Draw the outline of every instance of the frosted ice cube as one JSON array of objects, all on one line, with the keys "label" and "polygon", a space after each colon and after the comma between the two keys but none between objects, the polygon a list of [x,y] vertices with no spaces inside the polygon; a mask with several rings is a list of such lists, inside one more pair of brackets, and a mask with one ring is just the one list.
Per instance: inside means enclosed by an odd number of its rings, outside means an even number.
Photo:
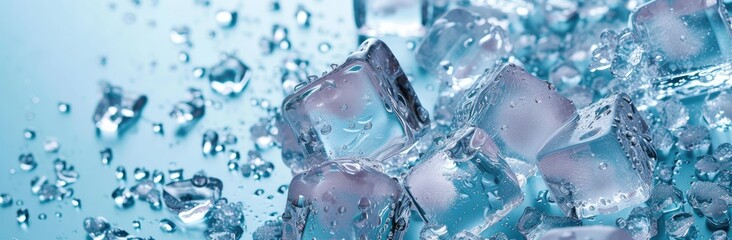
[{"label": "frosted ice cube", "polygon": [[397,181],[382,173],[355,160],[348,159],[329,162],[309,170],[294,177],[290,184],[285,211],[282,216],[283,239],[400,239],[407,227],[409,217],[410,201]]},{"label": "frosted ice cube", "polygon": [[581,221],[565,217],[553,216],[547,215],[531,207],[526,207],[523,212],[516,225],[516,227],[521,234],[528,240],[535,240],[537,239],[549,230],[555,228],[579,226],[581,225]]},{"label": "frosted ice cube", "polygon": [[625,231],[619,228],[606,226],[583,226],[581,227],[576,227],[558,228],[547,231],[540,239],[543,240],[581,240],[585,239],[602,240],[625,240],[632,239],[630,235]]},{"label": "frosted ice cube", "polygon": [[677,188],[673,186],[663,182],[662,182],[653,187],[650,197],[646,202],[649,208],[654,212],[658,212],[665,213],[675,211],[680,209],[683,205],[683,192]]},{"label": "frosted ice cube", "polygon": [[106,83],[102,83],[102,97],[98,103],[94,112],[93,119],[98,133],[105,134],[115,134],[121,132],[135,122],[139,117],[143,109],[147,102],[147,97],[144,95],[138,95],[126,92],[122,88]]},{"label": "frosted ice cube", "polygon": [[353,0],[355,23],[360,35],[373,37],[391,35],[396,35],[405,37],[422,36],[425,31],[425,26],[427,26],[437,17],[443,14],[447,9],[449,0]]},{"label": "frosted ice cube", "polygon": [[631,235],[633,239],[641,239],[645,240],[650,239],[658,233],[657,226],[657,218],[654,214],[652,210],[646,207],[636,207],[632,209],[632,211],[627,219],[622,219],[622,218],[618,220],[625,230]]},{"label": "frosted ice cube", "polygon": [[[534,175],[535,164],[537,154],[546,141],[559,129],[576,116],[576,110],[572,102],[560,95],[552,85],[533,76],[521,68],[513,64],[504,64],[482,75],[466,93],[462,105],[456,110],[454,122],[457,126],[472,124],[486,131],[493,139],[501,150],[502,154],[519,178],[527,178]],[[528,167],[518,167],[523,165]]]},{"label": "frosted ice cube", "polygon": [[458,130],[443,144],[423,158],[405,177],[405,186],[421,216],[429,224],[446,226],[449,235],[454,235],[463,230],[478,234],[501,219],[523,201],[523,195],[518,180],[500,154],[497,146],[486,132],[478,128],[472,127],[466,127]]},{"label": "frosted ice cube", "polygon": [[318,156],[318,160],[326,161],[332,159],[359,157],[380,161],[404,150],[413,144],[430,122],[427,111],[422,107],[406,76],[388,47],[378,39],[368,39],[360,46],[359,50],[351,54],[344,63],[329,73],[299,89],[284,100],[282,109],[285,118],[304,150],[306,157]]},{"label": "frosted ice cube", "polygon": [[695,95],[702,94],[707,90],[723,84],[728,84],[729,78],[724,79],[710,78],[699,78],[683,79],[687,76],[709,71],[727,64],[732,54],[732,33],[724,4],[717,0],[690,0],[686,1],[670,0],[655,0],[640,6],[630,17],[630,25],[632,30],[646,46],[646,52],[660,56],[658,77],[656,84],[659,89],[672,91],[681,90],[684,95]]},{"label": "frosted ice cube", "polygon": [[579,111],[578,116],[560,130],[547,143],[539,154],[538,167],[544,179],[560,207],[567,216],[581,218],[616,212],[647,200],[651,191],[656,154],[650,142],[648,127],[628,96],[624,94],[613,94]]}]

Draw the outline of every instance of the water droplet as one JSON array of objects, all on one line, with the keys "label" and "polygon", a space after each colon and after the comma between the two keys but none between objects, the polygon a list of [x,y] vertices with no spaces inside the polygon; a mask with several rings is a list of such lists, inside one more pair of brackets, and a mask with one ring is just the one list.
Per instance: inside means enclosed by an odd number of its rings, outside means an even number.
[{"label": "water droplet", "polygon": [[296,11],[295,16],[296,21],[300,27],[307,28],[310,26],[311,13],[304,8],[304,6],[300,5],[299,5]]},{"label": "water droplet", "polygon": [[12,206],[13,201],[12,197],[8,194],[4,193],[2,194],[0,194],[0,207],[4,207],[3,208]]},{"label": "water droplet", "polygon": [[132,223],[133,228],[135,231],[139,231],[141,228],[141,222],[137,220],[133,220]]},{"label": "water droplet", "polygon": [[167,219],[164,219],[160,220],[159,224],[160,228],[163,232],[170,233],[172,233],[176,231],[176,227],[175,223],[170,220],[166,218]]},{"label": "water droplet", "polygon": [[264,194],[265,193],[263,189],[257,189],[254,194],[257,196],[260,196]]},{"label": "water droplet", "polygon": [[608,165],[606,164],[608,163],[602,162],[599,164],[599,169],[603,170],[607,169]]},{"label": "water droplet", "polygon": [[180,51],[178,55],[178,60],[182,63],[188,63],[190,61],[190,57],[189,53],[185,51]]},{"label": "water droplet", "polygon": [[44,143],[43,147],[46,152],[54,153],[59,151],[60,145],[57,139],[53,138],[47,138]]},{"label": "water droplet", "polygon": [[59,112],[65,114],[69,113],[71,110],[71,105],[67,103],[63,102],[59,102],[57,107]]},{"label": "water droplet", "polygon": [[20,168],[25,171],[30,171],[36,168],[37,167],[37,163],[32,153],[28,153],[26,154],[22,154],[19,156],[19,160]]},{"label": "water droplet", "polygon": [[323,42],[319,44],[318,47],[319,52],[324,53],[326,53],[330,51],[332,47],[329,43],[325,42]]},{"label": "water droplet", "polygon": [[38,219],[41,220],[45,220],[47,219],[47,215],[44,213],[42,213],[38,215]]},{"label": "water droplet", "polygon": [[176,27],[171,30],[170,37],[171,41],[175,44],[179,44],[180,45],[185,44],[189,44],[190,38],[190,29],[186,26],[179,26],[181,27]]},{"label": "water droplet", "polygon": [[32,140],[35,139],[36,135],[36,132],[32,129],[25,129],[23,134],[24,138],[28,140]]},{"label": "water droplet", "polygon": [[322,135],[326,135],[330,133],[332,129],[333,128],[329,125],[327,124],[323,126],[320,131]]},{"label": "water droplet", "polygon": [[229,11],[221,10],[216,13],[215,18],[216,22],[220,27],[225,28],[230,28],[236,25],[238,15],[237,12],[233,11]]},{"label": "water droplet", "polygon": [[108,147],[103,149],[100,152],[101,161],[103,165],[109,165],[110,163],[113,159],[113,154],[111,148]]},{"label": "water droplet", "polygon": [[252,76],[252,71],[248,66],[239,59],[228,54],[225,58],[216,65],[210,68],[209,79],[210,87],[217,93],[222,95],[233,96],[242,92],[248,84]]},{"label": "water droplet", "polygon": [[163,125],[162,123],[156,122],[157,123],[153,123],[152,126],[153,133],[157,134],[158,135],[162,135],[164,134],[164,130]]},{"label": "water droplet", "polygon": [[18,223],[22,225],[27,224],[28,224],[29,218],[29,213],[28,209],[22,208],[21,208],[17,210],[16,215],[16,219]]}]

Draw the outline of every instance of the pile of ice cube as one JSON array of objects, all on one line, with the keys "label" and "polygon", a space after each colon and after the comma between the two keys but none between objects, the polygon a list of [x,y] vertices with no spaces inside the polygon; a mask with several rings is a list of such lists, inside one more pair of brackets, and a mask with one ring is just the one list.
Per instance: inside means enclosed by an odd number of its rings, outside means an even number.
[{"label": "pile of ice cube", "polygon": [[[676,140],[678,153],[690,155],[709,152],[709,129],[688,124],[689,114],[681,101],[707,96],[709,104],[704,105],[704,120],[717,135],[726,135],[730,120],[725,106],[731,104],[725,92],[731,83],[729,59],[732,54],[732,33],[724,4],[716,0],[592,1],[525,0],[439,1],[354,1],[359,32],[368,38],[345,61],[326,74],[296,86],[282,104],[282,114],[295,147],[287,148],[299,157],[289,164],[296,175],[291,182],[282,224],[270,232],[284,239],[402,239],[410,227],[410,214],[415,213],[424,223],[419,236],[424,239],[476,239],[523,203],[527,181],[538,174],[551,193],[546,199],[562,211],[564,218],[526,207],[516,227],[527,239],[647,239],[657,235],[657,223],[664,213],[675,213],[665,221],[666,235],[682,239],[696,236],[692,216],[682,210],[684,197],[671,180],[683,163],[665,169],[665,162],[656,163],[659,155],[668,156]],[[700,176],[685,196],[697,213],[709,218],[711,230],[729,229],[730,184],[729,146],[717,156],[699,160],[694,168]],[[441,89],[432,117],[422,105],[395,55],[378,35],[423,36],[413,55],[419,65],[433,76]],[[631,211],[617,220],[616,227],[582,226],[582,220],[622,213]],[[418,24],[390,18],[389,14],[419,15]],[[409,12],[411,3],[424,11]],[[490,239],[506,239],[506,235],[496,234]],[[725,238],[726,233],[717,231],[713,236]],[[627,19],[629,28],[621,27]]]}]

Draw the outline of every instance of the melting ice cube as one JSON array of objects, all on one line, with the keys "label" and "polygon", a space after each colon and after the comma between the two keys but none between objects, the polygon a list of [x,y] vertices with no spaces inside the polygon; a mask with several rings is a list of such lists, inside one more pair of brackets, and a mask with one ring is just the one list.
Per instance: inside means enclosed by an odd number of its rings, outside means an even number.
[{"label": "melting ice cube", "polygon": [[198,222],[204,219],[216,200],[220,199],[223,186],[222,180],[212,177],[207,177],[201,174],[197,174],[192,178],[187,180],[172,182],[165,185],[163,189],[163,198],[167,208],[177,214],[181,221],[187,224]]},{"label": "melting ice cube", "polygon": [[651,144],[647,126],[627,95],[623,94],[613,94],[579,111],[579,115],[556,133],[539,153],[538,167],[557,203],[567,216],[582,218],[615,212],[646,201],[650,194],[656,154]]},{"label": "melting ice cube", "polygon": [[524,197],[516,177],[499,154],[499,149],[486,132],[478,128],[467,127],[457,131],[441,146],[428,155],[405,176],[405,186],[421,216],[429,225],[443,226],[447,227],[448,235],[453,236],[463,230],[473,233],[478,234],[504,217],[510,211],[522,202]]},{"label": "melting ice cube", "polygon": [[340,160],[326,163],[294,177],[290,184],[287,200],[286,209],[282,216],[283,224],[283,239],[400,239],[407,227],[411,203],[396,180],[370,167],[363,165],[355,160]]},{"label": "melting ice cube", "polygon": [[353,157],[362,157],[380,161],[405,150],[414,143],[429,123],[428,113],[421,105],[405,74],[389,49],[384,43],[376,39],[368,39],[360,46],[359,50],[351,54],[344,63],[329,73],[299,89],[284,100],[282,109],[285,118],[308,157],[317,156],[317,160],[323,160]]}]

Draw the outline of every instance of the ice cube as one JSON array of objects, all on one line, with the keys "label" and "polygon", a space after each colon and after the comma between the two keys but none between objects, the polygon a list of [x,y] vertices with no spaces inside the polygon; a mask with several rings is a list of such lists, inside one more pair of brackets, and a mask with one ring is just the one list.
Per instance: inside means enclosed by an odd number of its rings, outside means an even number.
[{"label": "ice cube", "polygon": [[410,201],[397,181],[382,173],[355,160],[346,159],[344,160],[332,161],[311,169],[294,177],[290,184],[285,211],[282,216],[283,224],[283,239],[401,239],[403,234],[407,227],[409,217]]},{"label": "ice cube", "polygon": [[446,226],[449,235],[453,236],[459,232],[465,230],[474,234],[478,234],[501,219],[524,200],[519,182],[508,165],[500,155],[498,147],[488,134],[479,128],[471,127],[466,127],[458,130],[443,144],[423,158],[405,177],[405,186],[421,216],[429,224]]},{"label": "ice cube", "polygon": [[627,95],[615,93],[579,111],[578,116],[560,130],[547,143],[539,154],[538,167],[558,205],[568,217],[583,218],[612,213],[648,200],[651,191],[656,154],[651,144],[647,126]]},{"label": "ice cube", "polygon": [[622,218],[618,220],[626,231],[631,235],[633,239],[641,240],[645,240],[650,239],[657,234],[657,218],[651,209],[646,207],[635,207],[631,212],[628,218],[623,220]]},{"label": "ice cube", "polygon": [[396,35],[404,37],[418,37],[423,35],[426,27],[437,17],[443,14],[447,9],[449,0],[353,0],[355,23],[360,35],[374,37],[390,35]]},{"label": "ice cube", "polygon": [[424,131],[430,120],[427,112],[421,105],[407,78],[389,49],[384,43],[376,39],[368,39],[360,46],[359,50],[351,54],[344,63],[329,73],[299,89],[284,100],[282,109],[285,118],[304,150],[306,157],[317,156],[318,160],[325,161],[332,159],[359,157],[380,161],[404,150],[411,146]]},{"label": "ice cube", "polygon": [[173,182],[166,184],[163,188],[163,197],[166,207],[173,212],[177,214],[181,221],[187,224],[201,221],[213,206],[215,201],[220,198],[223,185],[222,181],[213,177],[207,177],[201,174],[196,174],[193,178],[186,180]]},{"label": "ice cube", "polygon": [[715,183],[700,181],[692,182],[690,189],[686,192],[686,196],[691,206],[700,213],[710,219],[714,223],[724,223],[729,221],[728,211],[728,207],[732,202],[732,193],[727,189]]},{"label": "ice cube", "polygon": [[93,119],[97,132],[104,135],[121,133],[123,131],[138,119],[143,109],[147,102],[147,97],[144,95],[138,95],[123,91],[120,87],[112,85],[108,83],[102,83],[102,97],[98,103],[94,112]]},{"label": "ice cube", "polygon": [[[666,228],[665,230],[668,235],[675,238],[680,239],[696,239],[696,237],[692,237],[697,233],[694,226],[694,218],[693,214],[681,212],[673,215],[665,221]],[[691,238],[685,238],[689,236]]]},{"label": "ice cube", "polygon": [[659,78],[655,84],[662,90],[670,90],[669,95],[677,90],[681,90],[682,95],[692,96],[702,94],[707,90],[725,84],[729,84],[729,78],[724,79],[710,78],[699,78],[683,79],[687,76],[709,71],[726,65],[732,55],[732,33],[724,5],[720,0],[691,0],[687,1],[667,0],[655,0],[640,6],[630,17],[630,25],[632,30],[647,47],[646,51],[659,56]]},{"label": "ice cube", "polygon": [[675,211],[680,209],[683,205],[683,192],[677,188],[673,186],[663,182],[661,182],[654,187],[651,193],[650,197],[646,203],[650,209],[654,212],[658,212],[665,213]]},{"label": "ice cube", "polygon": [[245,88],[251,79],[252,71],[249,67],[236,57],[231,55],[227,55],[216,65],[210,68],[209,75],[209,81],[211,89],[216,93],[227,96],[234,96],[240,94]]},{"label": "ice cube", "polygon": [[576,227],[556,228],[548,231],[542,235],[541,240],[581,240],[585,239],[602,240],[625,240],[632,239],[630,235],[625,231],[617,227],[601,226],[583,226],[581,227]]},{"label": "ice cube", "polygon": [[565,217],[553,216],[547,215],[531,207],[526,207],[518,221],[516,227],[521,234],[528,240],[536,240],[550,229],[557,228],[579,226],[581,225],[581,221]]},{"label": "ice cube", "polygon": [[[536,158],[537,154],[546,141],[559,129],[576,116],[576,110],[571,101],[561,96],[552,85],[533,76],[521,68],[513,64],[504,64],[482,75],[466,93],[462,104],[455,113],[454,121],[457,126],[472,124],[486,131],[493,139],[501,150],[501,153],[519,178],[527,178],[534,175]],[[523,165],[528,165],[524,171],[519,168]]]},{"label": "ice cube", "polygon": [[451,10],[434,22],[427,34],[421,42],[415,53],[416,61],[424,68],[442,77],[453,80],[457,88],[467,89],[475,78],[485,71],[485,69],[493,66],[495,62],[504,57],[511,51],[511,43],[507,38],[507,33],[500,27],[490,24],[479,8],[457,8]]},{"label": "ice cube", "polygon": [[174,106],[169,115],[175,122],[178,126],[176,133],[180,135],[184,135],[188,133],[197,122],[204,116],[206,107],[204,98],[200,90],[195,88],[188,88],[187,99],[177,102]]}]

